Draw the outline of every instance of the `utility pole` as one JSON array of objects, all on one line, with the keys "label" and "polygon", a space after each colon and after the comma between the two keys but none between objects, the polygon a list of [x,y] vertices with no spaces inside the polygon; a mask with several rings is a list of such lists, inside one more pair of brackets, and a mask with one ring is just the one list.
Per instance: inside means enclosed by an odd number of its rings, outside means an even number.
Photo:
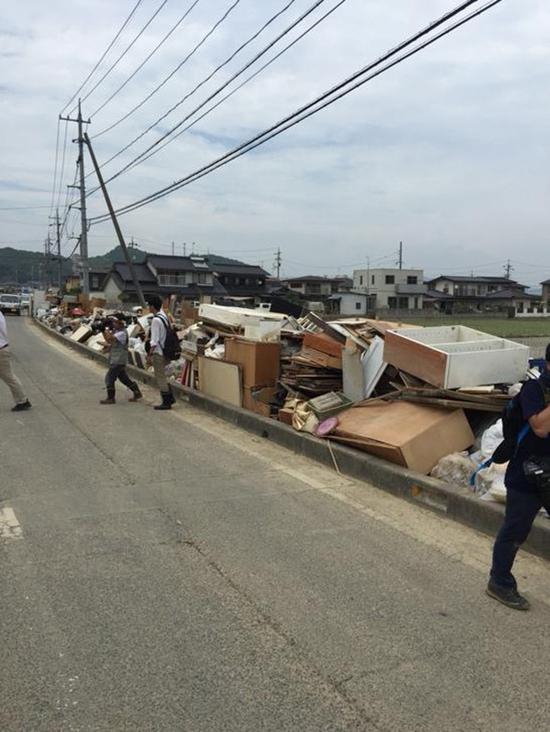
[{"label": "utility pole", "polygon": [[104,196],[107,207],[121,247],[123,251],[126,262],[128,265],[134,286],[140,303],[142,307],[146,307],[146,302],[134,266],[132,259],[129,255],[127,247],[109,196],[88,135],[84,132],[84,141],[88,148],[97,177]]},{"label": "utility pole", "polygon": [[185,242],[183,242],[183,252],[184,258],[186,255],[187,243]]},{"label": "utility pole", "polygon": [[512,266],[511,262],[509,258],[504,266],[505,274],[506,279],[510,279],[511,273],[514,269],[513,264]]},{"label": "utility pole", "polygon": [[399,256],[398,265],[400,270],[402,270],[403,262],[403,243],[404,242],[400,241],[399,252]]},{"label": "utility pole", "polygon": [[173,241],[171,242],[172,250],[172,256],[176,255],[175,254],[175,242]]},{"label": "utility pole", "polygon": [[90,124],[90,120],[83,121],[81,110],[81,102],[79,98],[78,107],[78,115],[76,119],[60,116],[59,119],[65,121],[76,122],[78,126],[78,137],[76,141],[78,142],[79,156],[78,161],[80,177],[80,201],[81,223],[80,251],[82,267],[82,290],[85,297],[89,298],[90,291],[89,280],[89,273],[88,250],[87,227],[86,202],[84,161],[83,146],[84,142],[83,123]]},{"label": "utility pole", "polygon": [[276,269],[277,277],[278,280],[280,276],[280,272],[282,261],[282,257],[280,247],[276,250],[275,256],[275,260],[274,265]]}]

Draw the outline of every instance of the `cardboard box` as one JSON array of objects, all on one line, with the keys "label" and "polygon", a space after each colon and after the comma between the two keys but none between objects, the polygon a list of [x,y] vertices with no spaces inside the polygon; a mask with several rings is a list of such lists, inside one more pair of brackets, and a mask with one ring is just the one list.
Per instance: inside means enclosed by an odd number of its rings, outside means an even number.
[{"label": "cardboard box", "polygon": [[237,364],[242,368],[243,386],[248,389],[258,385],[265,386],[273,386],[279,378],[280,371],[281,343],[247,341],[239,338],[226,338],[225,343],[225,361]]},{"label": "cardboard box", "polygon": [[263,388],[260,392],[252,388],[245,388],[243,390],[243,407],[257,414],[267,417],[271,417],[271,408],[268,400],[275,395],[276,389],[272,387]]},{"label": "cardboard box", "polygon": [[339,424],[334,434],[343,441],[365,451],[423,474],[428,474],[442,457],[468,448],[474,443],[474,436],[463,410],[449,410],[403,402],[380,402],[370,406],[356,407],[338,414]]},{"label": "cardboard box", "polygon": [[283,408],[278,410],[278,420],[283,423],[292,426],[293,417],[295,410],[288,408]]}]

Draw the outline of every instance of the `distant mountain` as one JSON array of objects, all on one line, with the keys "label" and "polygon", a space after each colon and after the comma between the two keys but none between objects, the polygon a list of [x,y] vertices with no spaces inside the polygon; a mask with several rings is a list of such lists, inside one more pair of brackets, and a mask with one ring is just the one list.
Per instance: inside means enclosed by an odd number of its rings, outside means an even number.
[{"label": "distant mountain", "polygon": [[[90,268],[110,266],[113,262],[121,262],[125,261],[123,251],[120,246],[117,246],[103,255],[92,257],[89,258]],[[128,249],[134,262],[140,263],[144,262],[147,255],[147,252],[129,244]]]},{"label": "distant mountain", "polygon": [[[10,247],[0,248],[0,284],[14,284],[27,285],[44,281],[47,262],[44,253],[17,249]],[[117,246],[106,254],[90,258],[90,268],[109,268],[116,261],[125,261],[121,247]],[[133,247],[129,247],[133,260],[139,263],[143,262],[148,253]],[[62,276],[65,277],[71,274],[73,270],[73,262],[69,259],[62,256]],[[52,282],[57,282],[58,268],[57,260],[53,259],[49,263]]]}]

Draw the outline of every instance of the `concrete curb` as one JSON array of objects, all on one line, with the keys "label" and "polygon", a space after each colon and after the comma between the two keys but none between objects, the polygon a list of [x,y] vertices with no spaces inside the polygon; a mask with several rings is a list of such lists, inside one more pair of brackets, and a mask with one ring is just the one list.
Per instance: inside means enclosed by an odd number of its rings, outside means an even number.
[{"label": "concrete curb", "polygon": [[[393,464],[376,457],[337,443],[331,443],[334,457],[341,473],[350,477],[368,482],[399,497],[424,506],[447,517],[491,536],[495,536],[502,522],[504,511],[503,505],[481,501],[466,490]],[[173,384],[176,397],[185,397],[189,403],[256,435],[272,441],[294,452],[326,465],[334,470],[333,459],[326,441],[307,434],[297,432],[289,426],[246,410],[238,408],[178,384]],[[550,520],[537,518],[528,540],[523,548],[546,559],[550,559]],[[91,350],[83,344],[77,343],[35,320],[35,324],[52,337],[87,358],[105,365],[108,358],[103,354]],[[134,379],[154,386],[155,382],[153,376],[134,366],[128,366],[128,371]]]}]

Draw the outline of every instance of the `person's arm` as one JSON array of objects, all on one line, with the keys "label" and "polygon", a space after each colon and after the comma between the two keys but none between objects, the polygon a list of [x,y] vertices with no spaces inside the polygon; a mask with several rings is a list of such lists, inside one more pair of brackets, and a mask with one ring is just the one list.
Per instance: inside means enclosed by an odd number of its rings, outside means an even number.
[{"label": "person's arm", "polygon": [[540,384],[535,381],[525,383],[520,397],[523,414],[534,434],[540,438],[546,438],[550,432],[550,405],[546,406],[543,392]]},{"label": "person's arm", "polygon": [[546,438],[550,433],[550,404],[537,414],[529,418],[529,425],[537,437]]},{"label": "person's arm", "polygon": [[149,346],[150,346],[146,361],[149,365],[151,364],[153,355],[158,345],[160,333],[159,332],[159,327],[161,324],[158,318],[153,317],[151,325],[150,333]]}]

